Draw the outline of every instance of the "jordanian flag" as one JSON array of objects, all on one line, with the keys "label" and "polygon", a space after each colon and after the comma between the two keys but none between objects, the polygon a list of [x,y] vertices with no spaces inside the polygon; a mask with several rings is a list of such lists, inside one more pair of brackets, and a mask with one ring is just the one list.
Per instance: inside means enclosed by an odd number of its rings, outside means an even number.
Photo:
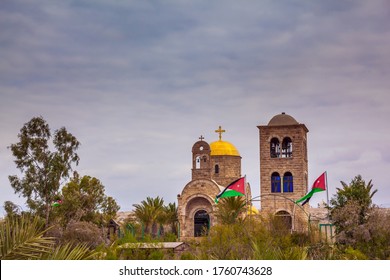
[{"label": "jordanian flag", "polygon": [[241,196],[245,196],[245,177],[241,177],[243,178],[240,178],[231,183],[225,188],[216,196],[215,200],[216,204],[220,198],[228,197]]},{"label": "jordanian flag", "polygon": [[326,189],[326,172],[323,173],[323,174],[319,176],[313,184],[311,191],[301,198],[295,201],[295,203],[297,203],[304,202],[300,205],[304,205],[309,202],[309,201],[314,194],[318,192],[325,191]]}]

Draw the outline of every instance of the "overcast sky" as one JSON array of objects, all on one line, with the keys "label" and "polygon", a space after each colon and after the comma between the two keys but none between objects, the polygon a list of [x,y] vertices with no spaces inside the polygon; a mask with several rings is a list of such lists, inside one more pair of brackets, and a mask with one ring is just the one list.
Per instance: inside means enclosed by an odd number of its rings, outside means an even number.
[{"label": "overcast sky", "polygon": [[[374,198],[375,204],[390,207],[390,187],[388,178],[390,169],[390,2],[385,0],[321,1],[244,1],[190,1],[62,0],[2,0],[0,6],[0,203],[10,199],[25,209],[24,199],[14,194],[7,177],[18,173],[8,146],[16,141],[20,128],[34,116],[42,116],[53,131],[64,126],[82,143],[78,151],[82,161],[76,169],[80,174],[93,176],[101,180],[108,195],[113,196],[125,212],[147,197],[163,197],[165,202],[176,202],[177,195],[191,179],[191,148],[201,134],[209,143],[219,139],[214,131],[220,125],[227,131],[222,138],[234,144],[242,155],[242,174],[246,174],[254,196],[260,195],[258,125],[265,125],[274,115],[285,112],[308,127],[309,185],[324,171],[328,171],[329,195],[334,195],[341,181],[348,183],[360,173],[366,181],[371,180],[378,191]],[[312,206],[327,198],[325,193],[318,193],[311,201]]]}]

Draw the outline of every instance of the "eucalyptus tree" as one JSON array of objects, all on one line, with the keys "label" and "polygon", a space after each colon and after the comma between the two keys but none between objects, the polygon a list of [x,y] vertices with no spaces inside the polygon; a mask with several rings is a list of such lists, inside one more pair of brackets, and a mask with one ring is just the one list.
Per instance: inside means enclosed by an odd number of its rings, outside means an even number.
[{"label": "eucalyptus tree", "polygon": [[21,177],[14,175],[9,177],[10,183],[15,192],[26,198],[28,207],[34,212],[44,217],[46,226],[49,224],[49,221],[52,204],[60,189],[61,184],[69,177],[73,164],[77,165],[79,162],[79,157],[76,151],[79,147],[80,143],[72,134],[67,131],[65,127],[55,130],[53,136],[46,121],[41,117],[34,117],[22,127],[18,136],[19,141],[13,144],[9,147],[12,153],[15,158],[14,162],[21,173]]}]

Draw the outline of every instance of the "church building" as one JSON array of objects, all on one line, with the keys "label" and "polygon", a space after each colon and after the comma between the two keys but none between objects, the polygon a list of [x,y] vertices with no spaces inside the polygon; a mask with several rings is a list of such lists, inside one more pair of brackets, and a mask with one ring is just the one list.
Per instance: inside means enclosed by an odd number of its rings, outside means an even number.
[{"label": "church building", "polygon": [[[292,117],[283,113],[273,117],[268,124],[258,126],[260,154],[259,162],[260,172],[260,213],[266,215],[270,214],[281,218],[291,230],[299,230],[305,220],[307,221],[307,208],[298,206],[293,202],[306,194],[308,182],[307,135],[308,130],[304,124],[300,124]],[[203,235],[210,227],[219,222],[214,214],[216,210],[215,196],[223,189],[232,182],[243,176],[241,172],[241,156],[236,147],[228,141],[222,140],[222,135],[225,131],[220,126],[217,131],[220,139],[209,144],[201,136],[197,142],[192,145],[192,174],[191,181],[186,185],[178,196],[178,215],[180,227],[180,239],[182,240]],[[246,182],[246,200],[250,202],[252,198],[250,185]]]},{"label": "church building", "polygon": [[[217,218],[214,214],[216,210],[216,206],[215,199],[218,193],[229,184],[242,176],[241,171],[241,157],[238,150],[234,145],[227,141],[222,140],[222,135],[225,131],[220,127],[216,131],[219,135],[219,140],[213,142],[209,144],[204,140],[202,135],[192,148],[192,179],[184,188],[178,196],[178,212],[180,228],[180,239],[183,240],[190,237],[197,237],[203,235],[205,230],[218,223]],[[248,183],[246,185],[246,197],[250,196],[250,187]]]}]

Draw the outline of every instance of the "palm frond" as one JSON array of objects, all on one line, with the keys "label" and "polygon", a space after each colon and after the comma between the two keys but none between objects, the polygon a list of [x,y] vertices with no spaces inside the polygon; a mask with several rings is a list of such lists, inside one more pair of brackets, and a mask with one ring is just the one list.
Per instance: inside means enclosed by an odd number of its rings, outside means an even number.
[{"label": "palm frond", "polygon": [[0,224],[0,260],[15,260],[36,259],[40,259],[42,255],[51,251],[55,242],[53,237],[45,237],[44,234],[48,229],[43,229],[40,221],[38,217],[33,218],[22,215],[21,217],[16,216],[7,219]]},{"label": "palm frond", "polygon": [[50,253],[44,256],[44,259],[51,260],[83,260],[92,259],[96,253],[92,252],[89,248],[88,244],[77,244],[75,247],[72,243],[68,243],[63,245],[58,246]]}]

